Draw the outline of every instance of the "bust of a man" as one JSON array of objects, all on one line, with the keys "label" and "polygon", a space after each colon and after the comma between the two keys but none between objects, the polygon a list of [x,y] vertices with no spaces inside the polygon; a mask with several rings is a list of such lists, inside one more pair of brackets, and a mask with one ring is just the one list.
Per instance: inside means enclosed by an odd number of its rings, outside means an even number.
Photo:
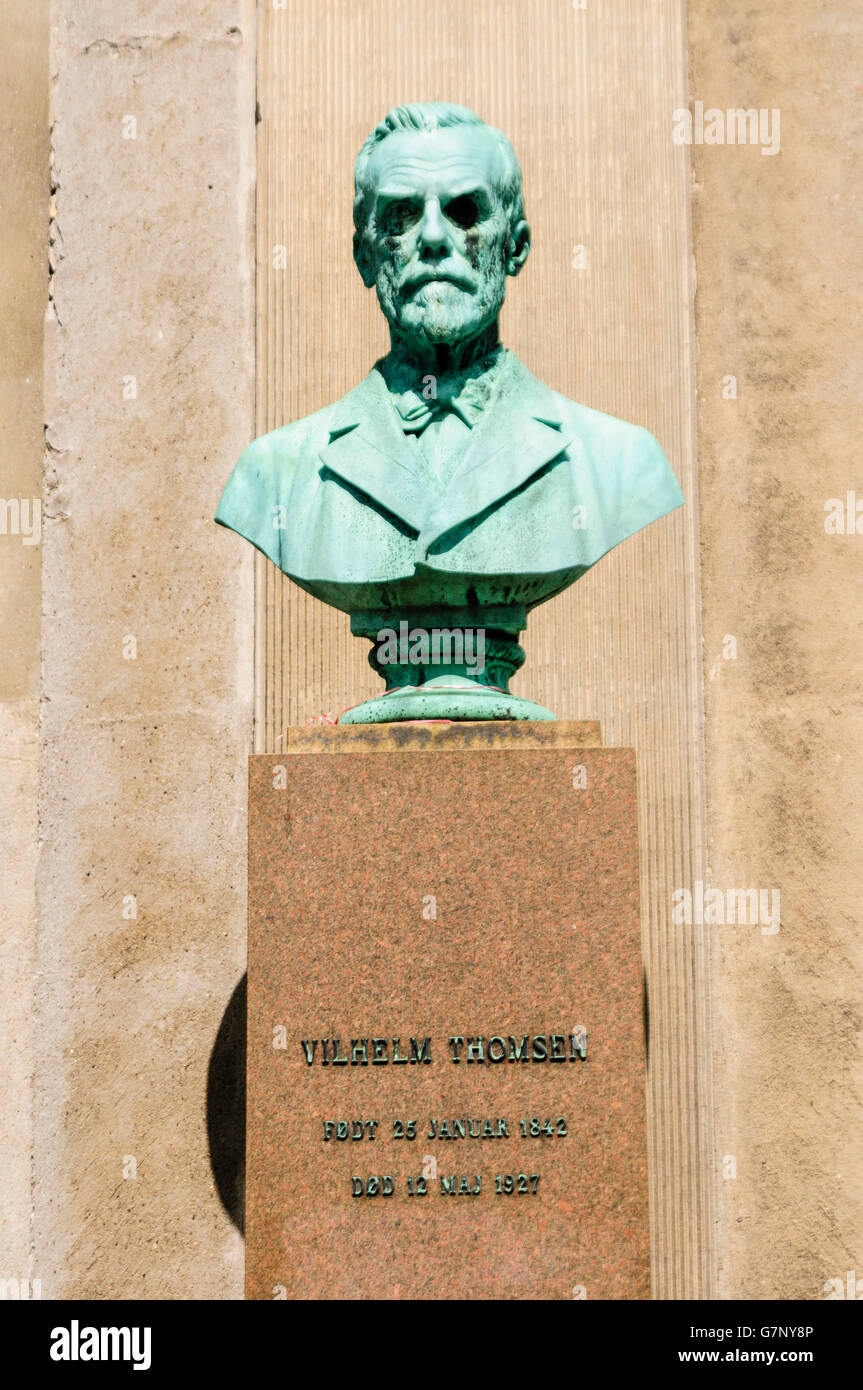
[{"label": "bust of a man", "polygon": [[508,278],[521,272],[531,248],[519,165],[508,139],[466,108],[443,103],[417,103],[396,108],[375,128],[358,155],[355,168],[354,259],[366,287],[374,287],[390,332],[390,351],[344,399],[258,439],[242,454],[223,493],[215,520],[247,538],[302,588],[351,615],[351,631],[372,641],[371,664],[386,679],[388,692],[341,716],[347,722],[418,718],[552,718],[548,711],[507,693],[507,680],[525,659],[518,640],[529,610],[575,582],[611,548],[684,501],[657,439],[643,429],[572,402],[539,382],[499,340],[498,323]]}]

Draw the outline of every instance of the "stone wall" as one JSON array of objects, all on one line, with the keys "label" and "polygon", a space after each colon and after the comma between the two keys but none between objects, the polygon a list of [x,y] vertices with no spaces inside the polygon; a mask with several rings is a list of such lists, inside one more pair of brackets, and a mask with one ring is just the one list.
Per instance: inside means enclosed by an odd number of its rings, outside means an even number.
[{"label": "stone wall", "polygon": [[781,150],[765,157],[757,145],[692,146],[699,405],[698,426],[710,884],[781,891],[781,930],[764,934],[759,926],[715,925],[717,968],[714,973],[715,1137],[719,1198],[716,1237],[721,1297],[823,1299],[828,1280],[863,1271],[863,1165],[861,1159],[860,981],[863,956],[860,903],[860,592],[863,538],[825,532],[825,501],[863,493],[857,436],[863,389],[859,249],[863,235],[860,177],[863,11],[840,0],[689,5],[690,94],[709,107],[780,110]]},{"label": "stone wall", "polygon": [[253,431],[255,13],[244,0],[118,5],[64,0],[54,10],[51,63],[54,270],[46,335],[46,521],[42,549],[43,592],[35,1082],[34,1265],[47,1297],[232,1297],[242,1288],[242,1243],[216,1194],[207,1139],[207,1077],[220,1021],[244,970],[246,757],[252,744],[252,560],[211,522],[226,471]]},{"label": "stone wall", "polygon": [[43,421],[43,334],[47,296],[49,191],[48,53],[49,21],[47,0],[4,16],[4,42],[0,47],[0,83],[10,107],[0,143],[0,186],[3,190],[3,238],[0,253],[0,426],[3,430],[0,457],[0,710],[0,898],[2,921],[0,936],[0,1124],[4,1136],[0,1214],[0,1278],[27,1279],[34,1275],[31,1244],[31,1168],[33,1141],[33,1086],[35,969],[38,749],[40,674],[40,623]]},{"label": "stone wall", "polygon": [[[392,88],[393,55],[356,87],[332,31],[323,50],[320,27],[356,24],[349,0],[290,0],[296,44],[273,39],[287,12],[248,0],[54,0],[17,7],[0,62],[14,104],[4,151],[5,220],[0,404],[3,500],[42,498],[41,544],[26,544],[21,525],[0,537],[0,758],[4,779],[0,855],[4,1155],[0,1277],[41,1279],[43,1297],[240,1297],[246,769],[256,701],[259,738],[275,736],[283,711],[304,719],[355,669],[344,633],[323,651],[318,617],[277,590],[260,561],[256,631],[252,553],[210,520],[229,466],[256,431],[319,404],[350,384],[347,359],[318,349],[310,334],[334,296],[334,270],[276,283],[271,248],[310,219],[304,149],[344,161]],[[646,851],[654,915],[647,931],[665,1036],[653,1083],[655,1292],[822,1299],[827,1282],[863,1268],[860,1108],[859,743],[858,536],[826,532],[824,502],[863,490],[854,451],[860,402],[860,83],[854,67],[863,18],[846,0],[776,0],[546,7],[548,30],[531,29],[535,59],[562,73],[571,34],[570,85],[505,87],[482,54],[524,11],[506,0],[476,0],[468,49],[454,40],[462,5],[433,5],[442,95],[471,100],[512,131],[532,164],[537,248],[506,329],[530,364],[568,394],[644,422],[671,442],[675,466],[694,460],[684,570],[671,573],[668,547],[609,559],[608,588],[586,589],[586,619],[550,607],[531,653],[544,702],[564,698],[559,713],[602,716],[606,734],[647,748],[648,706],[620,691],[661,641],[677,641],[671,704],[644,689],[671,729],[656,742],[644,815],[687,852]],[[781,151],[766,157],[757,143],[667,148],[658,136],[685,101],[688,97],[709,107],[780,111]],[[780,891],[782,925],[675,926],[666,910],[680,864],[708,888]],[[579,243],[598,250],[607,275],[570,280],[564,310],[590,329],[583,352],[558,340],[547,352],[528,335],[534,294],[555,305],[562,256]],[[567,110],[582,205],[558,206],[557,182],[545,196],[535,128]],[[300,128],[293,169],[281,161],[287,113],[322,99],[315,66],[324,51],[343,113],[332,129]],[[342,326],[370,348],[374,321],[356,280]],[[603,643],[608,621],[636,611],[635,644]],[[646,573],[678,594],[672,611],[633,587]],[[284,644],[314,656],[308,687],[283,659]],[[368,44],[394,11],[369,0]],[[396,101],[426,74],[405,58]],[[619,181],[638,154],[636,198]],[[583,647],[557,644],[579,621]],[[618,163],[601,158],[613,126]],[[633,354],[636,329],[655,354]],[[676,749],[671,779],[660,750]]]}]

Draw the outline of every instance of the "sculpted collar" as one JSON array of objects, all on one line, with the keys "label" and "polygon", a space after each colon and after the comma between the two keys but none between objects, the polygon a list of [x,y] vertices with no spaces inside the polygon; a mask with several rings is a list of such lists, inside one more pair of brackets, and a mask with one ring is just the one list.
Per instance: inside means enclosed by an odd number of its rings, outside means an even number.
[{"label": "sculpted collar", "polygon": [[502,345],[497,345],[493,350],[461,372],[437,376],[430,372],[421,375],[416,368],[395,360],[389,355],[376,364],[386,384],[406,432],[421,433],[430,422],[441,418],[448,411],[454,412],[470,429],[474,427],[495,393],[507,355]]},{"label": "sculpted collar", "polygon": [[525,368],[513,352],[504,351],[493,408],[484,410],[471,434],[463,458],[442,495],[430,493],[422,464],[406,435],[378,365],[338,403],[330,424],[330,440],[318,456],[326,469],[404,523],[417,537],[420,557],[446,534],[481,514],[527,483],[537,472],[563,454],[573,437],[565,432],[555,396]]}]

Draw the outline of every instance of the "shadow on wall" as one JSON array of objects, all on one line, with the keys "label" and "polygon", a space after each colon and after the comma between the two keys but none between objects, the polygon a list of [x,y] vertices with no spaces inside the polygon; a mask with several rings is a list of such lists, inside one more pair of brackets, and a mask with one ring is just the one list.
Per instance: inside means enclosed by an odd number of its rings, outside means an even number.
[{"label": "shadow on wall", "polygon": [[234,990],[221,1021],[209,1062],[206,1107],[210,1160],[215,1185],[224,1208],[239,1231],[244,1234],[245,1204],[246,1041],[247,975],[244,975]]},{"label": "shadow on wall", "polygon": [[642,1007],[644,1036],[645,1054],[646,1062],[649,1068],[650,1056],[650,1017],[648,983],[646,971],[642,971]]}]

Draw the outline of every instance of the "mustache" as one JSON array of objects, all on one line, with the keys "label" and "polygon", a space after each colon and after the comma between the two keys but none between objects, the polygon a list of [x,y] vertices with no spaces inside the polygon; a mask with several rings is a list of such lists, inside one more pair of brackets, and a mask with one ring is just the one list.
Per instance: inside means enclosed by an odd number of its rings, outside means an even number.
[{"label": "mustache", "polygon": [[444,283],[451,284],[464,290],[472,291],[476,289],[477,283],[474,278],[458,272],[440,271],[427,269],[420,271],[416,271],[403,277],[397,289],[401,292],[416,289],[431,283]]}]

